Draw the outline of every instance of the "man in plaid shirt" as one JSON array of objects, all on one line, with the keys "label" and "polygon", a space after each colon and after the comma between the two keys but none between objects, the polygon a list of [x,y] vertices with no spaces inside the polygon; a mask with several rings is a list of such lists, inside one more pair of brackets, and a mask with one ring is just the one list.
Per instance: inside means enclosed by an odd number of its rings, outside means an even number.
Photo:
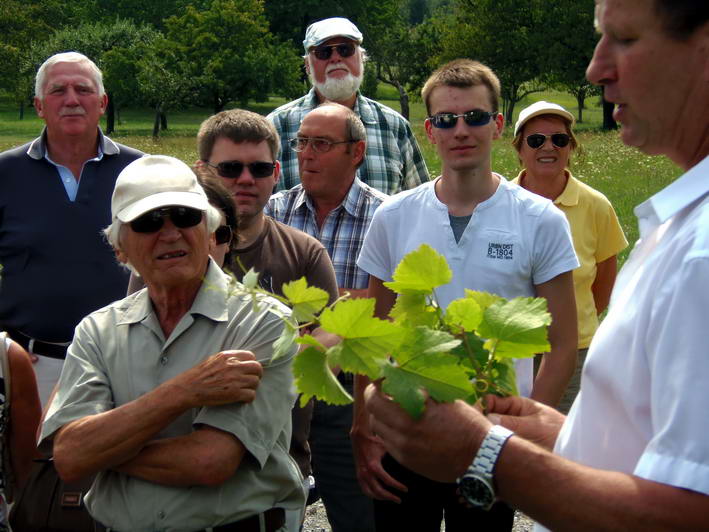
[{"label": "man in plaid shirt", "polygon": [[[340,292],[349,292],[356,297],[365,296],[369,275],[355,264],[374,212],[387,196],[356,178],[356,170],[362,164],[366,149],[366,133],[363,123],[351,109],[333,102],[327,102],[320,105],[305,117],[288,149],[297,154],[302,182],[289,190],[279,192],[272,196],[264,212],[278,221],[301,230],[319,239],[329,253],[333,263]],[[316,401],[311,426],[310,441],[313,474],[334,532],[374,531],[372,500],[364,495],[357,481],[349,434],[352,418],[352,405],[332,406]],[[353,384],[352,375],[339,373],[338,378],[351,394]]]},{"label": "man in plaid shirt", "polygon": [[390,108],[361,95],[358,90],[362,81],[366,54],[364,49],[360,47],[362,35],[355,25],[347,19],[337,17],[319,21],[309,26],[303,43],[306,53],[304,57],[305,67],[313,87],[306,95],[274,110],[267,117],[275,126],[281,138],[281,154],[282,176],[277,185],[277,190],[288,190],[299,182],[298,160],[294,152],[288,149],[288,141],[294,137],[304,117],[321,103],[327,100],[336,102],[353,109],[363,122],[367,135],[366,156],[364,162],[358,169],[357,175],[361,181],[387,194],[394,194],[402,190],[413,188],[430,179],[422,154],[407,120]]}]

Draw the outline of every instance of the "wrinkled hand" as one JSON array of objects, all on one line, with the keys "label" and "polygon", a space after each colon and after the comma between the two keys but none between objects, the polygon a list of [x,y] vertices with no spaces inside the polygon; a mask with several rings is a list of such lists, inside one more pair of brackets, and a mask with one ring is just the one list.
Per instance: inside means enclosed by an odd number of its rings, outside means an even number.
[{"label": "wrinkled hand", "polygon": [[463,474],[472,461],[482,440],[492,424],[482,414],[479,410],[461,401],[450,403],[438,403],[430,399],[427,400],[425,412],[420,420],[414,420],[397,404],[380,390],[379,385],[369,385],[365,392],[366,405],[371,415],[370,420],[372,431],[377,434],[387,451],[399,462],[410,469],[433,480],[441,482],[453,482]]},{"label": "wrinkled hand", "polygon": [[501,425],[513,431],[518,435],[549,450],[553,449],[558,434],[565,420],[565,416],[553,408],[528,398],[520,397],[500,397],[489,395],[486,399],[488,418],[492,423]]},{"label": "wrinkled hand", "polygon": [[184,393],[189,404],[193,407],[222,405],[237,402],[250,402],[255,399],[256,391],[263,373],[263,368],[250,351],[228,350],[216,354],[209,357],[201,363],[177,376],[172,382]]}]

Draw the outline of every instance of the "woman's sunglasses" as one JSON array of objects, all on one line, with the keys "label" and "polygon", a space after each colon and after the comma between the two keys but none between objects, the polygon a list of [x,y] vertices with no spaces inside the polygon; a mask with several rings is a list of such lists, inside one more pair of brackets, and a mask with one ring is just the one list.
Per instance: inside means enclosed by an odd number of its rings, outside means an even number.
[{"label": "woman's sunglasses", "polygon": [[228,244],[231,242],[233,234],[232,228],[226,225],[221,225],[214,231],[216,243],[217,245]]},{"label": "woman's sunglasses", "polygon": [[137,233],[153,233],[158,231],[163,227],[165,218],[169,216],[175,227],[182,229],[196,226],[201,222],[203,215],[202,211],[193,208],[178,206],[172,206],[155,209],[142,215],[130,222],[131,229]]},{"label": "woman's sunglasses", "polygon": [[533,149],[540,149],[545,143],[547,138],[550,138],[553,145],[559,148],[564,148],[570,143],[570,135],[563,133],[557,133],[550,135],[546,135],[539,133],[528,135],[525,140],[528,146]]},{"label": "woman's sunglasses", "polygon": [[480,110],[473,110],[461,114],[447,113],[441,113],[428,117],[432,125],[437,128],[444,129],[449,129],[455,127],[459,118],[463,118],[464,122],[469,126],[473,127],[486,125],[498,113],[494,112],[488,112]]},{"label": "woman's sunglasses", "polygon": [[339,56],[343,58],[351,57],[355,52],[356,48],[354,44],[350,43],[342,43],[338,44],[318,46],[312,50],[313,53],[318,60],[328,60],[332,57],[333,50],[336,50]]},{"label": "woman's sunglasses", "polygon": [[265,178],[272,175],[277,164],[272,162],[259,161],[246,164],[236,159],[231,161],[224,161],[215,165],[208,162],[204,161],[208,166],[216,169],[219,176],[226,178],[231,178],[235,179],[240,177],[243,171],[244,167],[248,167],[249,171],[254,178]]}]

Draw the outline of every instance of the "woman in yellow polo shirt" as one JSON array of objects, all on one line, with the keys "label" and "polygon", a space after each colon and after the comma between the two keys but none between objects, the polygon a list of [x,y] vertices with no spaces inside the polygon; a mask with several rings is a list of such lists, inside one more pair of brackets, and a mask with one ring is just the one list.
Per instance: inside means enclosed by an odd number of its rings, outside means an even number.
[{"label": "woman in yellow polo shirt", "polygon": [[570,225],[574,247],[581,265],[573,272],[578,321],[579,355],[576,371],[558,408],[566,413],[578,391],[581,371],[588,346],[599,324],[598,316],[607,308],[617,271],[617,254],[628,245],[612,205],[604,195],[573,177],[568,169],[571,152],[579,146],[572,129],[574,116],[558,104],[541,101],[523,109],[515,126],[513,144],[518,153],[523,169],[514,181],[525,189],[552,200],[565,214]]}]

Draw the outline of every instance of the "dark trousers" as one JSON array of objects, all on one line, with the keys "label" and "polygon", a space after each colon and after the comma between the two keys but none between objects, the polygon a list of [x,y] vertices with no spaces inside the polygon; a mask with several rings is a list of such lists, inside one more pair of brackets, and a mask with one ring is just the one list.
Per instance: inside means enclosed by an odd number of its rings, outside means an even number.
[{"label": "dark trousers", "polygon": [[446,532],[467,532],[471,531],[490,532],[508,532],[512,530],[515,511],[504,503],[497,503],[488,511],[470,508],[460,501],[456,484],[451,484],[435,482],[415,473],[399,464],[390,455],[384,455],[383,466],[388,473],[407,486],[408,492],[404,493],[394,490],[395,494],[401,498],[401,504],[385,501],[374,500],[376,528],[377,532],[405,531],[439,532],[441,528],[441,520],[445,518]]},{"label": "dark trousers", "polygon": [[312,456],[312,467],[317,487],[323,501],[333,532],[374,532],[373,501],[364,495],[357,480],[353,453],[349,433],[352,421],[352,405],[334,406],[316,400],[310,432],[310,444]]}]

